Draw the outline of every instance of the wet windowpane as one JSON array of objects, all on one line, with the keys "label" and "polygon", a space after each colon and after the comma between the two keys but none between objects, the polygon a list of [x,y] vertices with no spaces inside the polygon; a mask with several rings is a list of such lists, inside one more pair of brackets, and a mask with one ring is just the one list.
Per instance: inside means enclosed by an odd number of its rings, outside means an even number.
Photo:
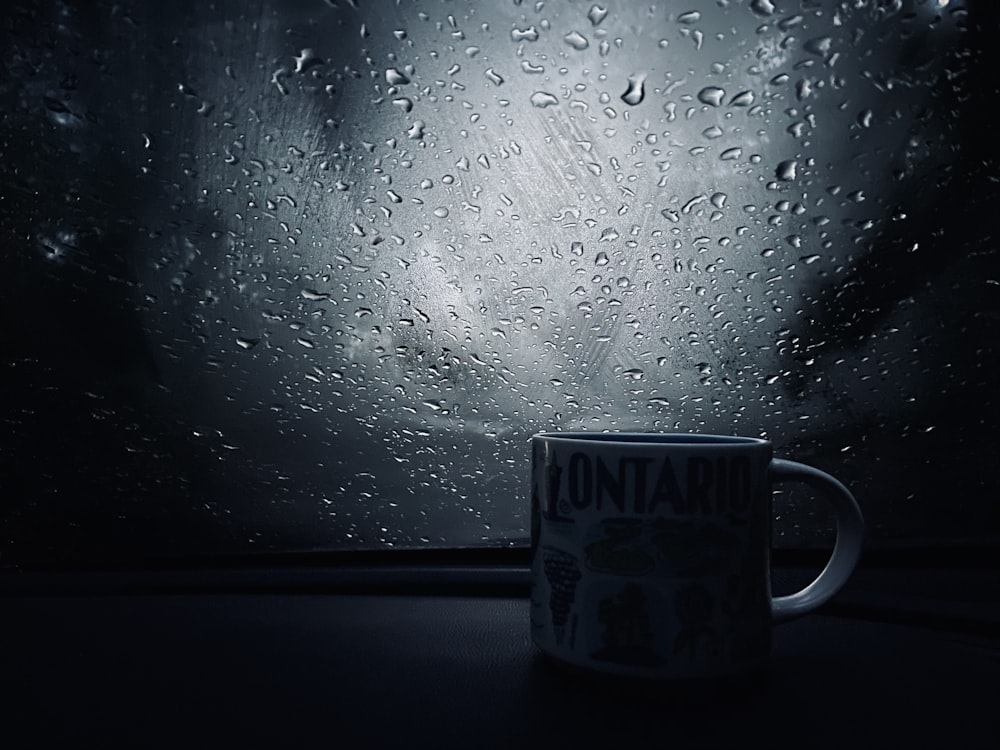
[{"label": "wet windowpane", "polygon": [[[995,130],[998,10],[986,0],[623,2],[368,2],[345,0],[12,4],[2,18],[0,229],[4,250],[4,374],[0,562],[47,557],[527,543],[527,438],[550,429],[699,431],[769,437],[779,453],[825,468],[854,488],[870,522],[872,546],[985,537],[1000,530],[995,468],[1000,280],[994,215],[1000,196]],[[777,495],[776,545],[809,547],[830,541],[830,518],[801,489]]]}]

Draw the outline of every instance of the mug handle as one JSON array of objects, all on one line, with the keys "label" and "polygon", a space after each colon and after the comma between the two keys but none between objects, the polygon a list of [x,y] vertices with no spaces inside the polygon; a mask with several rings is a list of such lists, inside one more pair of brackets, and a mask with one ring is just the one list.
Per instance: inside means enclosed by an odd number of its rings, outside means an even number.
[{"label": "mug handle", "polygon": [[817,469],[797,462],[773,458],[770,465],[771,482],[800,481],[820,491],[833,505],[837,515],[837,535],[833,552],[826,566],[815,580],[799,592],[790,595],[772,598],[772,620],[776,623],[785,622],[810,612],[829,600],[846,582],[856,565],[861,554],[864,528],[863,518],[859,506],[850,491],[839,481],[830,475]]}]

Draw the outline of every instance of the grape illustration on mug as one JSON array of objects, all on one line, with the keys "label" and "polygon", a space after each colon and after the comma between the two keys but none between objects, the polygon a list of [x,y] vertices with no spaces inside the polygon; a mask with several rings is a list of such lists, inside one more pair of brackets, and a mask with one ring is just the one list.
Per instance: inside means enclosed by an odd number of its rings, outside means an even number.
[{"label": "grape illustration on mug", "polygon": [[550,608],[554,635],[556,643],[561,645],[565,639],[568,622],[581,574],[576,558],[565,551],[553,547],[545,546],[543,550],[544,575],[550,586]]}]

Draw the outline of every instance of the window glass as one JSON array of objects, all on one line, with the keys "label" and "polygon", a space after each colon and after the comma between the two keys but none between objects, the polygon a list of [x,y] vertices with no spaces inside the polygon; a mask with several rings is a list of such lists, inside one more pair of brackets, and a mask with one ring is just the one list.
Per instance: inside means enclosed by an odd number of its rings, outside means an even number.
[{"label": "window glass", "polygon": [[[694,431],[769,437],[777,451],[835,473],[855,490],[870,522],[872,546],[994,536],[1000,525],[995,467],[1000,280],[993,215],[1000,195],[995,130],[997,9],[990,2],[770,0],[696,2],[475,2],[325,0],[252,3],[225,1],[12,3],[4,16],[0,131],[5,379],[0,562],[42,557],[527,543],[527,440],[536,431],[557,429]],[[831,520],[803,489],[777,495],[776,545],[828,544]]]}]

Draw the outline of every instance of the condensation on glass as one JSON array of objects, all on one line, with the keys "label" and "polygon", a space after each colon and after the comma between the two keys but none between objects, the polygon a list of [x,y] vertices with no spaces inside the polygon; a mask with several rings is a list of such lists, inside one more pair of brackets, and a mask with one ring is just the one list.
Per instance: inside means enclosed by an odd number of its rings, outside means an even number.
[{"label": "condensation on glass", "polygon": [[[276,2],[15,4],[3,19],[5,75],[0,83],[7,370],[0,561],[41,549],[47,554],[521,544],[527,537],[527,440],[536,431],[562,428],[703,431],[770,437],[779,452],[832,471],[852,485],[873,524],[872,544],[996,533],[996,378],[1000,282],[996,252],[997,151],[987,112],[997,99],[996,9],[984,1],[520,2]],[[829,521],[806,496],[778,495],[777,545],[811,545],[829,541]]]}]

